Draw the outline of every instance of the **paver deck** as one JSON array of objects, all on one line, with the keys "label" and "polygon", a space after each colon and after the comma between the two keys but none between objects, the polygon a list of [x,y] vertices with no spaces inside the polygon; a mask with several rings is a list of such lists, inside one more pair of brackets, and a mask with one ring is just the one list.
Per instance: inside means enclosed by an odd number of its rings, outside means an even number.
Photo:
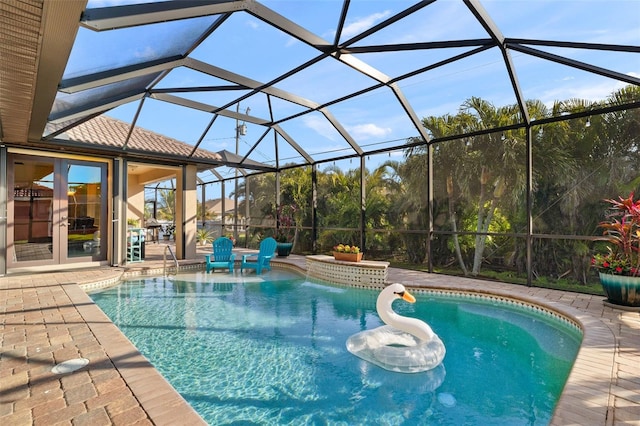
[{"label": "paver deck", "polygon": [[[95,269],[0,277],[0,425],[135,425],[191,425],[204,424],[201,418],[151,365],[91,300],[83,289],[96,282],[115,282],[132,269],[106,267]],[[575,319],[584,330],[583,343],[552,420],[553,425],[640,425],[640,313],[604,306],[602,297],[389,268],[389,282],[403,282],[406,286],[480,292],[525,300],[542,305]],[[158,255],[161,245],[146,248],[150,254],[145,262],[134,265],[133,269],[150,271],[162,269],[163,263]],[[72,373],[54,374],[51,370],[57,363],[76,358],[88,358],[88,365]],[[304,271],[305,257],[291,256],[273,261]],[[180,267],[195,263],[184,261]]]}]

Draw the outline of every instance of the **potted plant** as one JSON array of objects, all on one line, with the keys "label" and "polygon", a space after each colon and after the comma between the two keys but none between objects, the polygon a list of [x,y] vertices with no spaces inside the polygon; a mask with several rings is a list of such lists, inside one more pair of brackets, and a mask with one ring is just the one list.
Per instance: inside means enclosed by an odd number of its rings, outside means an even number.
[{"label": "potted plant", "polygon": [[276,252],[279,257],[286,257],[291,253],[296,231],[294,215],[297,210],[297,206],[293,205],[280,205],[277,211],[277,220],[278,226],[274,237],[277,243]]},{"label": "potted plant", "polygon": [[200,228],[202,229],[198,229],[196,236],[199,245],[206,245],[213,241],[214,235],[212,231],[206,228]]},{"label": "potted plant", "polygon": [[363,253],[361,252],[359,247],[352,245],[339,244],[333,247],[333,253],[334,259],[339,260],[358,262],[362,260]]},{"label": "potted plant", "polygon": [[599,227],[603,229],[603,233],[608,244],[606,253],[596,253],[592,260],[592,265],[597,268],[602,286],[609,302],[619,305],[640,307],[640,200],[635,200],[633,191],[626,199],[621,197],[617,200],[610,199],[604,200],[610,204],[608,213],[605,221],[600,222]]}]

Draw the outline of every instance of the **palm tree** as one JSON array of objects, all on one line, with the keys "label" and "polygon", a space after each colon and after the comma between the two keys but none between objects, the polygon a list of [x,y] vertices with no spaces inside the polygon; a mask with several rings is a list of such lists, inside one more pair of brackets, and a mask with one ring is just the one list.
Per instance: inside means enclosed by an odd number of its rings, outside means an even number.
[{"label": "palm tree", "polygon": [[164,220],[175,221],[175,190],[171,189],[162,189],[158,191],[159,199],[159,203],[158,214],[160,219]]},{"label": "palm tree", "polygon": [[[265,227],[273,229],[275,226],[273,206],[275,205],[275,173],[264,173],[248,177],[239,183],[238,188],[238,192],[242,194],[246,194],[246,185],[249,184],[249,192],[248,197],[243,197],[238,204],[239,211],[246,211],[246,203],[249,202],[249,217],[247,219],[250,225],[249,232],[256,243],[260,240],[265,232]],[[247,233],[247,242],[251,239]]]},{"label": "palm tree", "polygon": [[[468,273],[459,235],[459,225],[468,223],[467,217],[475,217],[474,251],[471,274],[475,275],[479,273],[489,238],[490,228],[499,209],[513,210],[521,199],[525,188],[525,141],[522,132],[513,132],[506,134],[492,133],[463,137],[439,143],[433,148],[434,180],[434,194],[445,194],[446,215],[453,234],[453,249],[462,271]],[[423,118],[423,125],[435,139],[461,135],[507,125],[516,121],[519,110],[515,105],[498,108],[480,98],[471,98],[462,105],[458,114]],[[418,153],[424,156],[425,147],[408,149],[406,158],[413,158]],[[411,189],[408,194],[422,194],[419,181],[413,184],[408,182]],[[423,159],[418,163],[419,167],[426,167]],[[413,171],[407,175],[417,175]],[[476,180],[469,178],[476,175]],[[508,184],[510,191],[505,191]]]},{"label": "palm tree", "polygon": [[312,187],[310,167],[298,167],[281,172],[280,181],[280,211],[285,206],[287,210],[292,211],[294,226],[293,247],[296,247],[302,227],[311,225],[312,211],[311,213]]},{"label": "palm tree", "polygon": [[360,172],[356,169],[344,171],[336,166],[329,166],[318,174],[318,220],[320,228],[348,228],[352,230],[332,230],[323,232],[321,239],[321,246],[332,247],[339,243],[353,244],[358,245],[360,238],[352,231],[360,229],[361,206],[360,201]]}]

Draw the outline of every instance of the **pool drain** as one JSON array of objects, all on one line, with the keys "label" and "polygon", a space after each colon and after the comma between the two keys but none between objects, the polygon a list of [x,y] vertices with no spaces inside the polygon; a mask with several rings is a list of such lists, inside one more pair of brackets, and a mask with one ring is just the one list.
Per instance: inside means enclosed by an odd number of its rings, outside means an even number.
[{"label": "pool drain", "polygon": [[73,372],[85,366],[89,363],[89,360],[85,358],[77,358],[75,359],[68,360],[54,366],[51,370],[54,374],[64,374]]}]

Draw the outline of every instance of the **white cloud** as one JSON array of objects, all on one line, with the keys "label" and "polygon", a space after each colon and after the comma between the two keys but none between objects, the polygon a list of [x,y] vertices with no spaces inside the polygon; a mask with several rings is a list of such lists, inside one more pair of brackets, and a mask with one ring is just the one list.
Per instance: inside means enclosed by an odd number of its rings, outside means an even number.
[{"label": "white cloud", "polygon": [[304,116],[303,121],[304,125],[310,128],[319,134],[328,139],[332,141],[337,140],[337,135],[336,131],[333,127],[328,121],[316,116]]},{"label": "white cloud", "polygon": [[539,99],[550,107],[556,100],[581,99],[592,101],[600,101],[606,98],[616,91],[626,86],[626,83],[613,80],[606,80],[595,83],[592,81],[588,81],[581,84],[568,87],[558,86],[550,90],[540,91]]},{"label": "white cloud", "polygon": [[157,50],[150,46],[143,46],[143,50],[136,50],[134,53],[135,57],[141,58],[145,58],[154,59],[158,56]]},{"label": "white cloud", "polygon": [[[392,133],[392,129],[388,127],[381,127],[375,124],[370,123],[351,126],[345,126],[345,128],[352,137],[357,140],[364,140],[372,138],[382,138],[386,137]],[[303,118],[304,125],[313,130],[328,140],[335,141],[342,140],[337,131],[328,121],[316,116],[307,116]]]},{"label": "white cloud", "polygon": [[[348,23],[343,27],[342,36],[344,38],[348,38],[358,34],[376,24],[389,16],[392,13],[388,10],[382,12],[376,13],[363,17],[356,18],[356,20]],[[335,35],[335,30],[333,30],[327,34],[323,34],[327,38],[333,38]]]},{"label": "white cloud", "polygon": [[356,140],[361,139],[377,138],[384,137],[392,133],[392,128],[384,128],[372,123],[364,124],[352,126],[348,126],[347,130]]}]

